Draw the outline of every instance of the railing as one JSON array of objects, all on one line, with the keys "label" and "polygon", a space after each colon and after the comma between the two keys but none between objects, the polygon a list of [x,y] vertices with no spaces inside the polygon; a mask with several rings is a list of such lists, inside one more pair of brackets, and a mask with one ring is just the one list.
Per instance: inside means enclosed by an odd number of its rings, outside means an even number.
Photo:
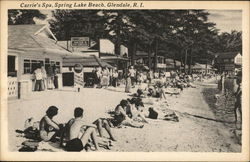
[{"label": "railing", "polygon": [[17,78],[15,77],[8,77],[8,97],[17,97],[18,95],[18,87]]}]

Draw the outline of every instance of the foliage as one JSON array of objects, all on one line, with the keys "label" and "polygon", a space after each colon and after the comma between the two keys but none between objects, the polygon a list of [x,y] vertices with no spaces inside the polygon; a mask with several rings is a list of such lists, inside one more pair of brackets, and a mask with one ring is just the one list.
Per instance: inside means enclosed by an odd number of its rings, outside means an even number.
[{"label": "foliage", "polygon": [[95,40],[102,38],[107,38],[111,40],[116,44],[116,53],[119,54],[119,50],[117,48],[122,44],[129,46],[129,54],[132,58],[138,49],[150,53],[154,53],[156,57],[158,54],[179,60],[190,65],[194,64],[196,62],[204,63],[213,58],[213,53],[224,51],[240,50],[242,42],[241,32],[233,31],[230,33],[225,33],[219,34],[214,23],[208,22],[208,17],[209,13],[205,10],[57,10],[53,12],[53,19],[50,20],[51,29],[56,35],[59,40],[65,40],[72,36],[88,36]]},{"label": "foliage", "polygon": [[42,20],[46,19],[47,15],[42,14],[39,10],[22,10],[10,9],[12,10],[8,10],[8,24],[11,25],[28,24],[35,24],[34,18],[37,18]]}]

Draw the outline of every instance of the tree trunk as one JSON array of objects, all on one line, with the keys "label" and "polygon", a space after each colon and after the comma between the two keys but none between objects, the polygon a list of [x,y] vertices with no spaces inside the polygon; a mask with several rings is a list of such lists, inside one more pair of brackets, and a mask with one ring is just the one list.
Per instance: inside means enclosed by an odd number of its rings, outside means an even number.
[{"label": "tree trunk", "polygon": [[115,54],[119,56],[120,54],[120,42],[118,40],[115,45]]},{"label": "tree trunk", "polygon": [[176,70],[176,53],[174,53],[174,57],[173,61],[174,65],[174,69]]},{"label": "tree trunk", "polygon": [[192,52],[191,54],[192,51],[190,49],[190,57],[188,69],[188,74],[191,74],[192,70],[192,66],[191,68],[192,64]]},{"label": "tree trunk", "polygon": [[148,52],[148,66],[151,71],[152,60],[151,62],[151,51],[149,47]]},{"label": "tree trunk", "polygon": [[174,69],[176,69],[176,61],[175,57],[173,61],[174,65]]},{"label": "tree trunk", "polygon": [[154,71],[155,73],[157,69],[158,59],[158,41],[159,40],[155,39],[155,49],[154,62]]},{"label": "tree trunk", "polygon": [[206,77],[207,76],[208,68],[207,70],[208,62],[206,58],[206,62],[205,73]]},{"label": "tree trunk", "polygon": [[186,73],[186,67],[187,63],[188,49],[185,49],[185,54],[184,67],[184,73]]},{"label": "tree trunk", "polygon": [[132,51],[133,49],[131,59],[132,59],[131,64],[134,65],[135,63],[135,58],[134,58],[136,54],[137,49],[137,45],[135,41],[133,44],[133,48]]}]

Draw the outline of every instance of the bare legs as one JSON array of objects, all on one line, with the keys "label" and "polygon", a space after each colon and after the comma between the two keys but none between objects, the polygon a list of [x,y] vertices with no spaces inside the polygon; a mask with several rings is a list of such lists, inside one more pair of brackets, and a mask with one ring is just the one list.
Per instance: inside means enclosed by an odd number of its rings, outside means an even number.
[{"label": "bare legs", "polygon": [[98,119],[96,124],[97,126],[97,127],[100,137],[103,137],[103,128],[106,130],[109,135],[111,140],[116,141],[112,134],[111,129],[107,121],[108,120],[104,120]]},{"label": "bare legs", "polygon": [[97,151],[98,149],[99,151],[98,141],[97,141],[95,128],[93,128],[89,127],[84,133],[81,138],[81,140],[84,147],[88,142],[89,138],[91,137],[92,140]]}]

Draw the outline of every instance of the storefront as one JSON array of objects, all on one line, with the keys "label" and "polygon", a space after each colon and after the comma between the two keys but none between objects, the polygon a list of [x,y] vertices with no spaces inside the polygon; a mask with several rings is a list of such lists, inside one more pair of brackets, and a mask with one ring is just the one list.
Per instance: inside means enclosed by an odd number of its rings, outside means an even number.
[{"label": "storefront", "polygon": [[62,61],[63,57],[71,53],[62,48],[56,44],[56,39],[50,30],[46,26],[42,25],[9,25],[8,28],[8,98],[22,98],[30,94],[34,90],[35,80],[34,72],[37,68],[40,65],[44,66],[47,74],[49,68],[52,67],[56,72],[56,80],[57,88],[62,88],[62,73],[61,75],[62,67]]},{"label": "storefront", "polygon": [[[63,86],[88,86],[88,84],[92,84],[92,83],[94,79],[94,75],[93,70],[95,70],[95,68],[103,67],[107,67],[112,70],[113,66],[102,60],[96,56],[95,55],[87,57],[77,56],[73,54],[72,55],[64,58],[63,61],[63,67],[62,71],[63,77]],[[78,72],[76,70],[76,66],[79,66],[79,64],[82,68],[82,70]]]}]

